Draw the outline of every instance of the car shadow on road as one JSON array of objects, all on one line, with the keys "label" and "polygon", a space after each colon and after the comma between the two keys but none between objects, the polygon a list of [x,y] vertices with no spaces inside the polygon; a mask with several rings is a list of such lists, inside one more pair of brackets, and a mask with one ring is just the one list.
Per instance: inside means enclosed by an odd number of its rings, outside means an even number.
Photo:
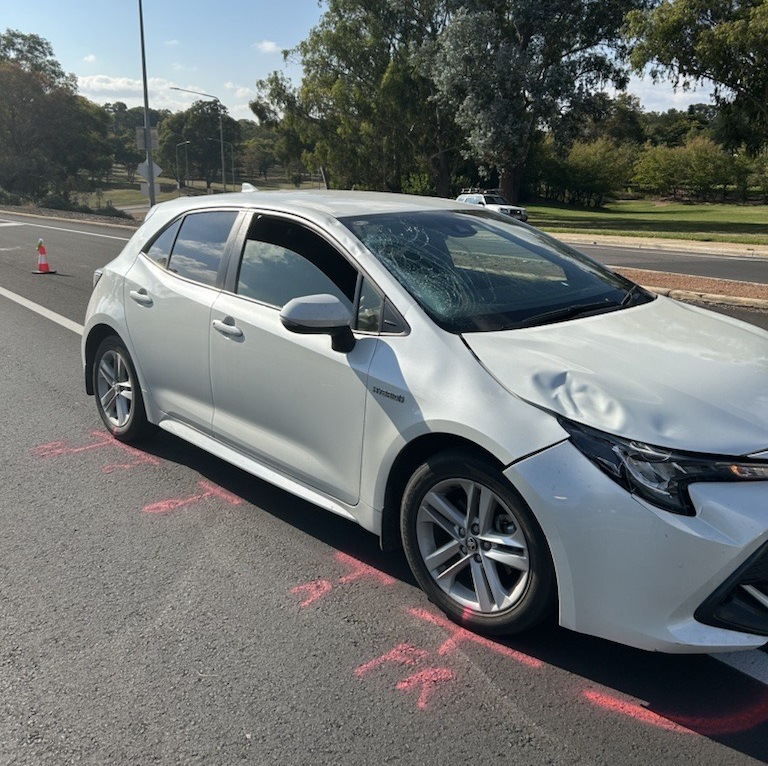
[{"label": "car shadow on road", "polygon": [[[627,718],[646,726],[688,734],[695,733],[763,762],[768,762],[768,686],[707,655],[670,655],[643,651],[573,632],[553,625],[517,637],[483,639],[583,679],[585,701],[611,714]],[[160,432],[141,446],[142,450],[164,460],[183,465],[264,512],[324,544],[414,588],[418,587],[401,552],[382,552],[375,537],[346,519],[327,512],[318,512],[316,507],[248,474],[165,432]],[[417,598],[427,602],[420,590]]]}]

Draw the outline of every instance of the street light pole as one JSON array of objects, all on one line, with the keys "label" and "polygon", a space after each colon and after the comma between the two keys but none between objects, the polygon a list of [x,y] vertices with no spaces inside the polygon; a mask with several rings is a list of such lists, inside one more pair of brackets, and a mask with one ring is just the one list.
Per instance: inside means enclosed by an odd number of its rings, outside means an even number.
[{"label": "street light pole", "polygon": [[223,191],[226,192],[225,160],[223,130],[223,122],[222,117],[223,107],[219,98],[214,95],[175,86],[171,86],[171,89],[179,91],[186,92],[212,99],[217,103],[218,109],[221,158],[221,168]]},{"label": "street light pole", "polygon": [[147,177],[150,208],[155,205],[155,192],[154,188],[155,184],[152,155],[152,148],[148,91],[145,48],[144,35],[143,12],[141,0],[139,0],[139,15],[141,46],[142,74],[143,80],[144,112],[144,137],[146,153],[146,162],[148,170]]}]

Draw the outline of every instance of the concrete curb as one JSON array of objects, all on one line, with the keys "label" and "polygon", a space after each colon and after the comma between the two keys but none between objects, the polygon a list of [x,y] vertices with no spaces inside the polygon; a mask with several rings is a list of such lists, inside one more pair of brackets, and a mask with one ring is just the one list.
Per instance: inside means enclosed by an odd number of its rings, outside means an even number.
[{"label": "concrete curb", "polygon": [[750,308],[764,311],[768,311],[768,300],[762,299],[755,299],[697,292],[693,291],[670,288],[664,288],[652,286],[643,286],[648,290],[660,295],[686,302],[702,303],[716,305],[724,305],[745,308]]}]

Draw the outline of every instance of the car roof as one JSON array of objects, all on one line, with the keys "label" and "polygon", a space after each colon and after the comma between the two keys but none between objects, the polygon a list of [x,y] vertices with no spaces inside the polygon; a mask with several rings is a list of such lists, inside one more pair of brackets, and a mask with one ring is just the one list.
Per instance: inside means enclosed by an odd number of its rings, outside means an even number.
[{"label": "car roof", "polygon": [[281,190],[277,191],[253,191],[181,198],[161,203],[155,208],[162,209],[164,219],[185,211],[226,207],[267,209],[303,215],[313,211],[323,217],[338,218],[348,216],[383,213],[457,209],[455,201],[432,197],[378,192],[322,190]]}]

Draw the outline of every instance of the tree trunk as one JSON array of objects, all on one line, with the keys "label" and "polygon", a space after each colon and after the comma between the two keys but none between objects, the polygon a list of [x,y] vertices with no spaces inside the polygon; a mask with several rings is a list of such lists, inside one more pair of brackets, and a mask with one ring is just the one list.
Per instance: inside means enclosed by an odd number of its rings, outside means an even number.
[{"label": "tree trunk", "polygon": [[510,203],[515,204],[519,202],[521,186],[522,186],[523,168],[518,166],[504,168],[500,174],[500,189],[501,193]]},{"label": "tree trunk", "polygon": [[437,158],[437,162],[433,164],[433,175],[436,187],[436,192],[438,197],[447,198],[451,197],[451,191],[452,175],[448,157],[446,152],[441,151]]}]

